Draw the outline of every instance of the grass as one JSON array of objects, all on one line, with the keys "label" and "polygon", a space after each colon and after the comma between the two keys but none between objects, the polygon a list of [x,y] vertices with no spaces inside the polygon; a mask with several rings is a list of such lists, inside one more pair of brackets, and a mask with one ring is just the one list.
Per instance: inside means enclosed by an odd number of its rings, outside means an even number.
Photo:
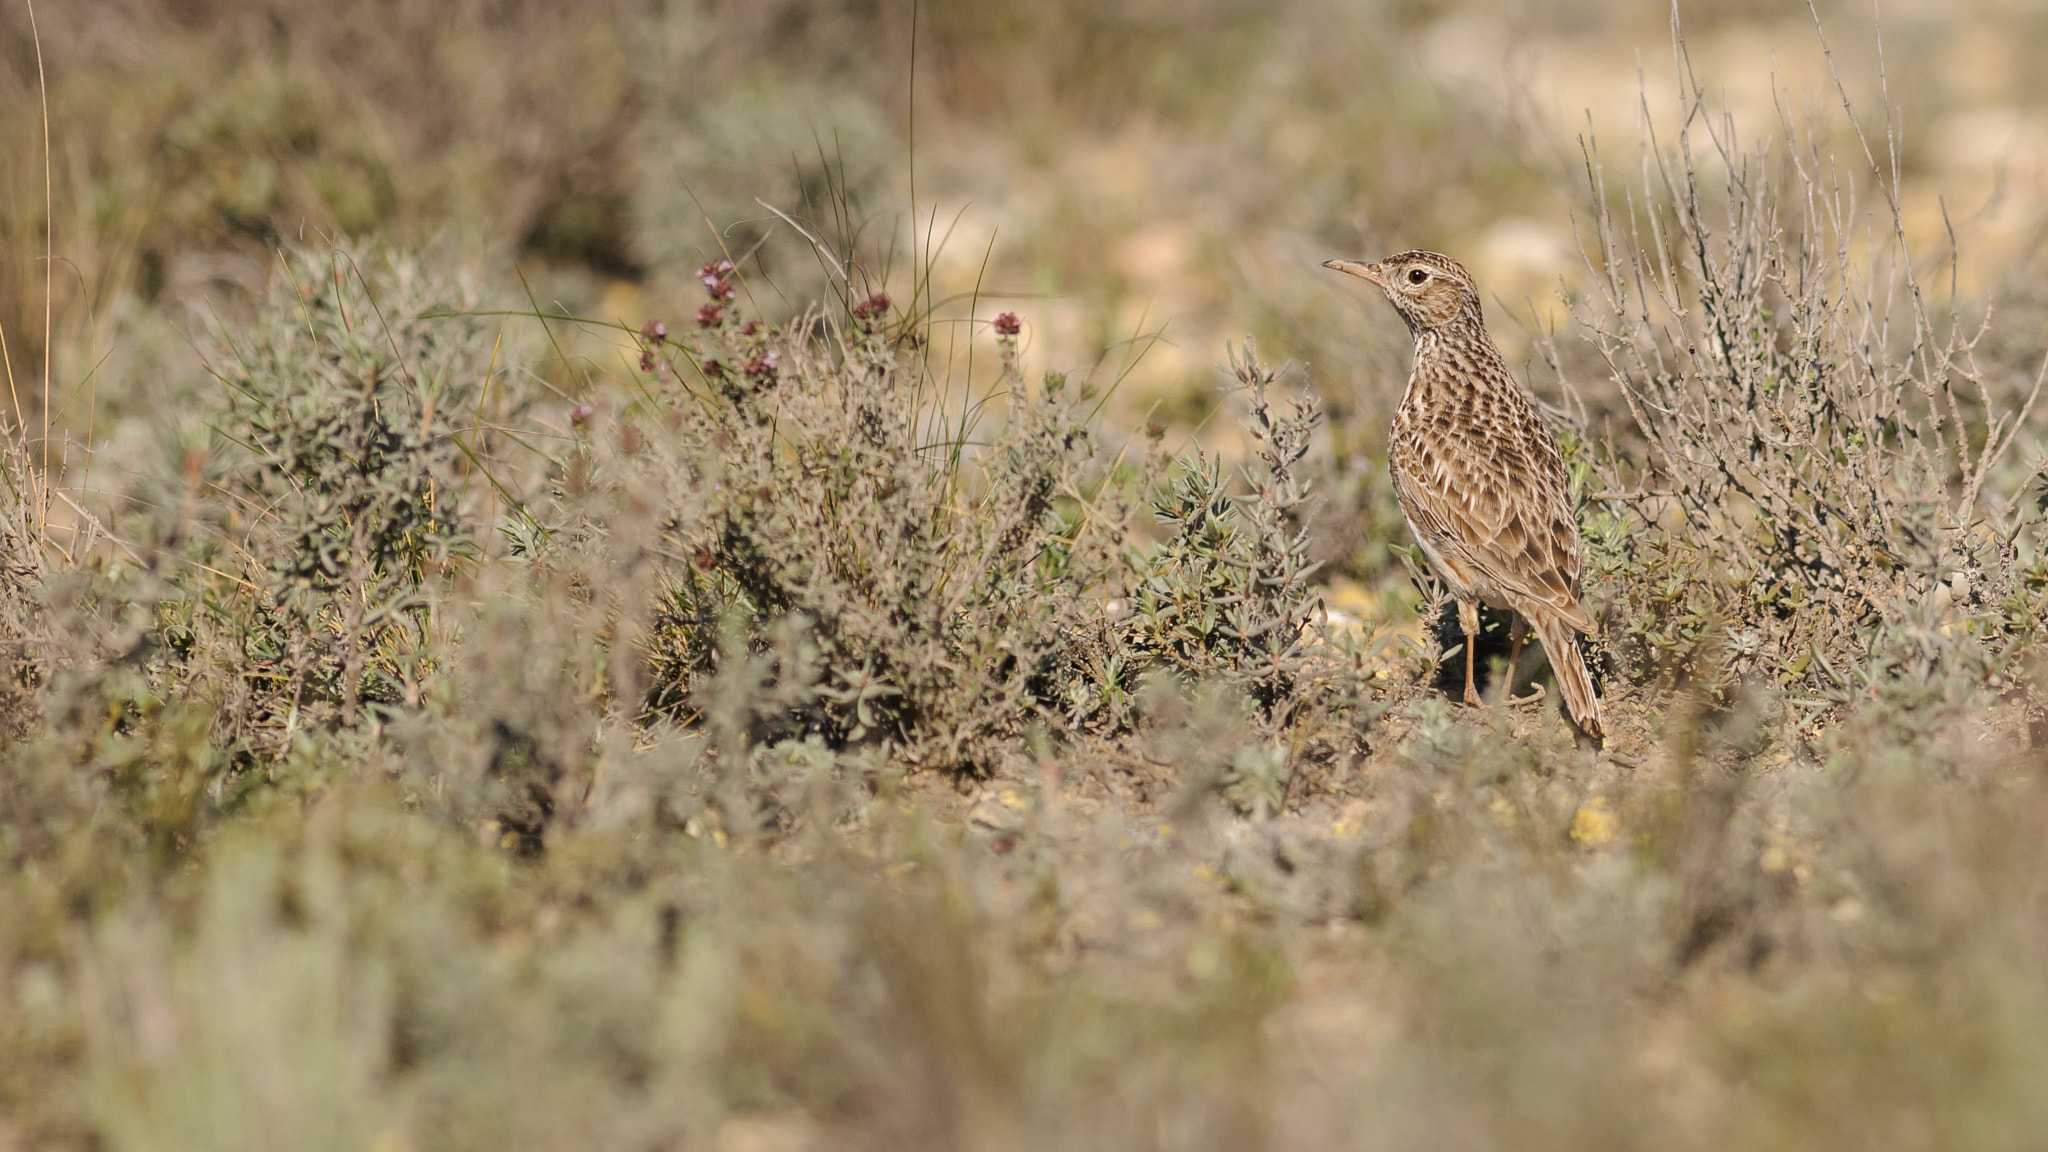
[{"label": "grass", "polygon": [[[2048,1064],[2041,729],[2038,345],[1987,308],[1957,252],[1920,245],[1910,150],[1895,167],[1882,120],[1798,116],[1762,129],[1722,106],[1685,56],[1742,15],[1708,12],[1678,44],[1684,135],[1653,116],[1627,165],[1604,127],[1569,168],[1472,91],[1342,78],[1347,43],[1395,60],[1443,29],[1400,7],[1360,9],[1313,38],[1315,8],[933,9],[920,29],[919,196],[964,197],[977,156],[1064,181],[967,272],[945,214],[890,212],[898,22],[835,9],[715,17],[746,51],[699,49],[709,16],[503,5],[462,30],[406,3],[289,21],[267,42],[226,15],[114,7],[98,41],[47,13],[59,203],[92,219],[50,234],[41,200],[9,187],[0,227],[106,256],[55,294],[15,267],[0,318],[16,368],[53,355],[52,423],[80,470],[40,467],[42,410],[7,429],[0,545],[0,1148],[1803,1148],[2031,1148]],[[1373,445],[1402,364],[1385,326],[1262,280],[1265,256],[1171,243],[1099,144],[1131,109],[1194,167],[1241,144],[1254,172],[1214,193],[1240,210],[1280,184],[1315,247],[1362,241],[1341,212],[1414,213],[1424,243],[1533,193],[1573,207],[1587,254],[1552,325],[1521,334],[1580,496],[1611,738],[1586,748],[1554,708],[1455,709]],[[1152,260],[1198,301],[1175,314],[1246,321],[1198,405],[1172,405],[1186,356],[1119,314]],[[146,161],[111,169],[91,80],[142,29],[163,37],[162,105],[132,90]],[[522,157],[511,134],[449,145],[538,107],[557,124],[614,125]],[[358,203],[379,239],[298,241],[281,220]],[[509,43],[550,46],[510,89],[479,62]],[[171,285],[208,252],[216,306]],[[837,134],[790,114],[790,96],[834,111]],[[1845,45],[1839,101],[1868,112]],[[999,291],[1072,277],[1063,300]]]}]

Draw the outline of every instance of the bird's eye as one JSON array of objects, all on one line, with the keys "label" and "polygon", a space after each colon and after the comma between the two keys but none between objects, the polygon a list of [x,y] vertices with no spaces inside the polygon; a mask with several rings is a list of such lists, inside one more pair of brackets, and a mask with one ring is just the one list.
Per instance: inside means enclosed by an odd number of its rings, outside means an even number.
[{"label": "bird's eye", "polygon": [[1420,284],[1424,282],[1428,279],[1428,274],[1424,269],[1417,268],[1411,270],[1408,276],[1409,281],[1414,284]]}]

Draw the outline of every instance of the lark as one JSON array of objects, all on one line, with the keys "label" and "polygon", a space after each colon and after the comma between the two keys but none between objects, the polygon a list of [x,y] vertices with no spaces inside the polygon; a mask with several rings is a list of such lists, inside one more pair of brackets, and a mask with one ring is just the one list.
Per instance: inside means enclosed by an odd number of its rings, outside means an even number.
[{"label": "lark", "polygon": [[1599,701],[1578,644],[1578,633],[1594,634],[1598,628],[1581,604],[1579,539],[1562,456],[1486,331],[1481,304],[1473,279],[1459,263],[1439,253],[1413,250],[1372,263],[1330,259],[1324,266],[1364,278],[1381,289],[1412,332],[1414,347],[1413,371],[1389,432],[1389,464],[1406,523],[1434,571],[1457,600],[1464,637],[1465,704],[1483,704],[1474,684],[1474,651],[1481,604],[1512,610],[1511,653],[1501,695],[1505,702],[1527,633],[1532,626],[1547,654],[1570,717],[1585,734],[1598,740],[1604,732]]}]

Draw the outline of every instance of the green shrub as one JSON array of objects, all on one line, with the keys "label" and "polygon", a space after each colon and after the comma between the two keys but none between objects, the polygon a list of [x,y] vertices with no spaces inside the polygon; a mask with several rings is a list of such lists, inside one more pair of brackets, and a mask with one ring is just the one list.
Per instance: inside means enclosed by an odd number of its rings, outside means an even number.
[{"label": "green shrub", "polygon": [[[1092,623],[1122,542],[1122,511],[1103,497],[1097,444],[1077,393],[1056,375],[1029,389],[1017,368],[1014,336],[1003,336],[1000,377],[966,408],[946,406],[945,382],[928,376],[917,349],[924,336],[876,293],[845,315],[807,314],[785,327],[740,320],[728,264],[704,269],[710,296],[694,334],[648,338],[646,394],[611,427],[589,427],[571,481],[607,499],[587,502],[614,555],[637,554],[660,572],[662,606],[650,625],[648,700],[658,711],[703,714],[705,688],[736,653],[765,655],[772,661],[751,701],[750,739],[819,737],[833,748],[882,747],[911,764],[984,769],[995,761],[998,741],[1044,719],[1058,691],[1041,681],[1049,662]],[[646,508],[636,522],[621,504]]]},{"label": "green shrub", "polygon": [[1322,600],[1311,578],[1319,565],[1310,560],[1311,540],[1301,522],[1311,495],[1301,466],[1323,414],[1314,395],[1295,402],[1285,415],[1275,414],[1269,390],[1276,378],[1248,341],[1241,355],[1233,354],[1231,368],[1249,406],[1243,425],[1256,457],[1243,471],[1247,492],[1233,493],[1223,480],[1221,462],[1196,449],[1171,479],[1166,493],[1155,503],[1155,514],[1171,531],[1168,540],[1139,561],[1125,635],[1134,650],[1192,680],[1216,679],[1249,696],[1275,725],[1285,727],[1295,706]]},{"label": "green shrub", "polygon": [[472,427],[492,348],[480,323],[446,314],[474,302],[433,280],[411,259],[363,256],[340,249],[289,256],[261,315],[245,335],[226,340],[229,358],[213,367],[227,394],[219,428],[228,450],[224,485],[235,500],[220,527],[238,546],[244,577],[236,606],[256,625],[235,638],[237,674],[259,686],[256,725],[285,740],[300,726],[356,725],[365,702],[380,706],[416,703],[434,657],[433,585],[441,575],[477,556],[484,527],[464,496],[484,483],[463,468],[482,447]]}]

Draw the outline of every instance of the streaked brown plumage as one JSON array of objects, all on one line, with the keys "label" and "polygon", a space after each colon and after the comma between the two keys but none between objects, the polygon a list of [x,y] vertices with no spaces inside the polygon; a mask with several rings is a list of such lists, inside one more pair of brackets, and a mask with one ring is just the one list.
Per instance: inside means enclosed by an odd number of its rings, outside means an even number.
[{"label": "streaked brown plumage", "polygon": [[1546,651],[1571,718],[1592,738],[1603,734],[1600,706],[1575,633],[1594,633],[1598,628],[1579,602],[1579,536],[1560,451],[1486,332],[1480,298],[1471,277],[1457,262],[1434,252],[1406,251],[1373,263],[1332,259],[1325,266],[1367,279],[1383,290],[1414,337],[1414,369],[1389,433],[1389,466],[1408,526],[1435,571],[1457,600],[1465,638],[1466,704],[1481,704],[1472,676],[1479,603],[1514,610],[1510,663],[1503,687],[1504,700],[1528,627],[1533,627]]}]

